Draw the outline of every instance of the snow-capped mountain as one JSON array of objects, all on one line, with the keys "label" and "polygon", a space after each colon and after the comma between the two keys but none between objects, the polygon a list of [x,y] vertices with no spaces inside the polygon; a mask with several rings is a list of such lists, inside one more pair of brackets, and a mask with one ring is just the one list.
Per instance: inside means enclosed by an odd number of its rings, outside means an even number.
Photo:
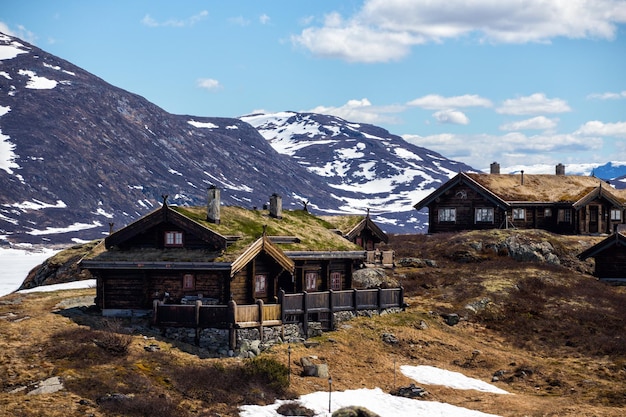
[{"label": "snow-capped mountain", "polygon": [[[461,171],[476,171],[468,165],[450,160],[435,152],[409,143],[384,129],[373,125],[349,122],[338,117],[311,113],[282,112],[271,114],[258,114],[241,117],[242,120],[253,125],[277,152],[291,157],[310,172],[334,189],[334,194],[343,202],[336,212],[349,213],[363,213],[369,208],[374,219],[389,230],[400,232],[417,232],[423,230],[424,214],[415,212],[412,206],[444,182]],[[361,197],[356,199],[345,196],[345,191],[357,194]]]},{"label": "snow-capped mountain", "polygon": [[[457,171],[472,169],[428,150],[414,146],[376,126],[357,124],[324,115],[287,113],[264,116],[247,116],[241,119],[200,117],[170,114],[139,96],[118,88],[68,62],[14,37],[0,34],[0,242],[66,243],[73,239],[95,239],[131,222],[161,205],[163,195],[169,195],[168,204],[205,205],[207,187],[214,185],[222,189],[222,204],[261,208],[273,193],[281,194],[284,208],[301,208],[304,201],[315,214],[364,214],[368,208],[387,232],[419,232],[424,230],[422,214],[416,212],[411,206]],[[249,122],[259,127],[261,134]]]}]

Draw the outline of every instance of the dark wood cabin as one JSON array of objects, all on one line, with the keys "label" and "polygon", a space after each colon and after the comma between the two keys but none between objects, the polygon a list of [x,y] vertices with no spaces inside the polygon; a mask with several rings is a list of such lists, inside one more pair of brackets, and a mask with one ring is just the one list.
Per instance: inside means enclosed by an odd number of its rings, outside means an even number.
[{"label": "dark wood cabin", "polygon": [[626,284],[626,229],[620,229],[620,230],[593,246],[584,251],[578,255],[578,259],[585,260],[589,258],[594,258],[595,262],[595,269],[594,274],[599,280],[604,281],[618,283],[624,285]]},{"label": "dark wood cabin", "polygon": [[275,304],[281,288],[287,292],[314,291],[351,288],[352,271],[363,263],[365,251],[328,229],[327,223],[303,210],[282,211],[280,218],[271,215],[266,211],[221,206],[218,220],[207,220],[206,208],[186,208],[170,206],[165,202],[162,207],[108,236],[104,242],[106,250],[101,254],[81,262],[81,268],[88,269],[97,281],[96,305],[107,315],[124,314],[134,310],[149,310],[156,299],[171,303],[194,303],[197,299],[207,304],[225,304],[232,299],[239,304],[251,304],[258,300]]},{"label": "dark wood cabin", "polygon": [[626,207],[626,191],[614,189],[604,181],[594,177],[585,176],[504,174],[459,173],[413,207],[418,210],[428,208],[428,233],[499,228],[543,229],[552,232],[563,234],[592,234],[611,233],[617,225],[625,223]]},{"label": "dark wood cabin", "polygon": [[367,251],[374,251],[380,243],[388,243],[388,235],[372,220],[368,209],[366,216],[323,216],[322,218],[326,220],[334,226],[337,233],[343,235],[344,237]]}]

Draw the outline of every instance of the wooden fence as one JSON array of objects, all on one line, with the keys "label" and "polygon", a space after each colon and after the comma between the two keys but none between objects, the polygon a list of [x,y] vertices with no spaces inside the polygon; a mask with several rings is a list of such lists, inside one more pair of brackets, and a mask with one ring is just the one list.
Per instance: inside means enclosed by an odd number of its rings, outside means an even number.
[{"label": "wooden fence", "polygon": [[262,328],[290,323],[302,323],[305,336],[307,334],[309,321],[320,321],[326,330],[334,329],[334,313],[342,311],[383,310],[387,308],[402,308],[404,304],[403,288],[383,289],[331,291],[309,293],[287,294],[281,289],[278,304],[265,304],[261,299],[251,305],[238,305],[232,300],[226,305],[204,305],[199,300],[193,305],[181,305],[165,304],[161,301],[155,300],[153,308],[153,325],[160,327],[187,327],[196,329],[196,342],[198,342],[201,329],[206,328],[230,329],[230,346],[234,349],[236,334],[235,329],[259,327],[261,340],[263,336]]}]

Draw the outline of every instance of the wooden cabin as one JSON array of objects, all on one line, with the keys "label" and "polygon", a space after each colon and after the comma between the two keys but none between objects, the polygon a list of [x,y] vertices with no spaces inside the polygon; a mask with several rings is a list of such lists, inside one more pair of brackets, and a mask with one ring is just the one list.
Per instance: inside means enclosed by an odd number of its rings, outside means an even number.
[{"label": "wooden cabin", "polygon": [[220,199],[218,190],[209,190],[211,194],[207,208],[188,208],[169,206],[165,197],[162,207],[108,236],[104,241],[106,251],[92,258],[81,261],[81,268],[88,269],[97,281],[96,305],[107,315],[125,314],[134,310],[149,310],[156,299],[169,303],[194,303],[197,299],[206,304],[226,304],[230,299],[239,304],[253,304],[257,299],[267,303],[276,303],[280,289],[288,292],[342,290],[351,288],[352,271],[362,265],[365,258],[363,249],[330,230],[326,222],[303,210],[282,210],[280,200],[267,210],[249,210],[238,207],[221,206],[215,201]]},{"label": "wooden cabin", "polygon": [[388,243],[388,235],[371,219],[369,210],[368,208],[366,216],[349,215],[343,216],[321,216],[335,227],[335,231],[343,236],[350,241],[368,251],[374,251],[380,243]]},{"label": "wooden cabin", "polygon": [[555,175],[509,174],[460,173],[442,185],[413,207],[417,210],[428,208],[428,233],[499,228],[535,228],[563,234],[594,234],[611,233],[617,225],[625,223],[626,209],[626,190],[616,190],[603,180],[588,176],[568,176],[564,174],[564,167],[559,164]]},{"label": "wooden cabin", "polygon": [[594,258],[595,262],[595,269],[594,274],[599,280],[626,285],[626,228],[619,228],[616,232],[600,242],[577,255],[579,259],[584,260],[590,258]]}]

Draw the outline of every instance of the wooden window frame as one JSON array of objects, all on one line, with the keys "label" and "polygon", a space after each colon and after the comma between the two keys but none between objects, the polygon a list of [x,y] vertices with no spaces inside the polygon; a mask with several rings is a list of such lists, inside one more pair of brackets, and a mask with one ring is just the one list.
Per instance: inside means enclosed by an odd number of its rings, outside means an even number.
[{"label": "wooden window frame", "polygon": [[520,220],[525,221],[526,219],[526,210],[523,208],[513,208],[512,211],[512,219],[515,220]]},{"label": "wooden window frame", "polygon": [[551,208],[547,207],[549,208],[544,208],[544,217],[552,217],[552,208]]},{"label": "wooden window frame", "polygon": [[[308,292],[313,291],[317,291],[317,289],[318,285],[317,285],[319,278],[320,274],[319,271],[305,271],[304,278],[305,276],[305,290]],[[311,283],[315,283],[312,286]],[[313,282],[311,280],[314,278]]]},{"label": "wooden window frame", "polygon": [[561,223],[571,223],[571,217],[572,219],[571,213],[571,209],[565,208],[563,209],[559,209],[558,212],[558,222]]},{"label": "wooden window frame", "polygon": [[268,278],[267,274],[256,274],[254,278],[254,290],[255,296],[262,296],[267,295],[267,287],[268,281],[267,283]]},{"label": "wooden window frame", "polygon": [[438,209],[438,222],[441,223],[456,223],[456,208],[454,207],[443,207]]},{"label": "wooden window frame", "polygon": [[182,231],[164,231],[164,247],[184,247],[184,236]]},{"label": "wooden window frame", "polygon": [[334,291],[338,291],[342,290],[342,276],[341,272],[335,271],[330,273],[330,289]]},{"label": "wooden window frame", "polygon": [[610,213],[610,220],[613,221],[621,221],[622,219],[622,213],[621,209],[617,208],[611,208]]},{"label": "wooden window frame", "polygon": [[183,290],[195,290],[196,284],[195,276],[192,274],[188,273],[183,275]]},{"label": "wooden window frame", "polygon": [[[476,224],[483,224],[494,223],[494,208],[490,207],[481,207],[479,208],[475,208],[475,216],[474,216]],[[480,218],[478,217],[480,213]]]}]

